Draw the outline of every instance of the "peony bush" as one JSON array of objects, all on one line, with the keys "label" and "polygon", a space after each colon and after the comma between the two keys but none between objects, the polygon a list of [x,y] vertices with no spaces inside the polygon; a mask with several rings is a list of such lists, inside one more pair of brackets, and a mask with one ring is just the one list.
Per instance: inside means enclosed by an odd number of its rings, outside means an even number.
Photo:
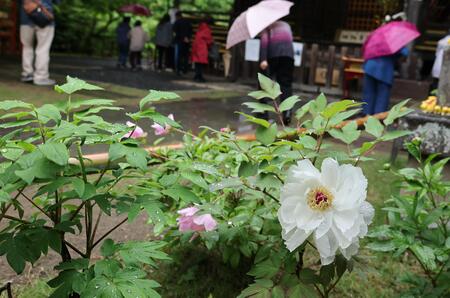
[{"label": "peony bush", "polygon": [[[60,274],[48,283],[55,289],[52,297],[159,297],[154,269],[158,262],[166,260],[175,249],[197,247],[207,249],[231,268],[245,268],[251,264],[248,274],[253,280],[242,291],[238,297],[328,297],[345,273],[352,270],[354,257],[358,254],[361,239],[369,232],[374,210],[367,199],[367,180],[359,165],[371,159],[368,155],[380,142],[389,141],[409,133],[386,129],[398,118],[410,112],[405,101],[393,107],[383,122],[371,116],[362,124],[350,119],[360,111],[360,103],[349,100],[329,103],[323,94],[303,104],[295,113],[295,128],[284,125],[281,114],[302,101],[295,95],[279,103],[280,85],[259,74],[261,89],[248,95],[256,100],[244,104],[253,114],[239,113],[256,127],[255,138],[243,138],[228,127],[217,130],[206,126],[198,135],[184,130],[172,115],[162,116],[152,105],[155,101],[179,98],[175,93],[151,90],[141,101],[137,112],[126,114],[131,120],[125,124],[109,123],[100,116],[102,110],[119,110],[112,101],[101,99],[75,101],[77,91],[100,89],[81,80],[68,77],[67,83],[54,89],[68,95],[68,101],[60,106],[46,105],[38,107],[19,101],[0,101],[0,109],[8,111],[1,118],[7,120],[0,126],[11,130],[1,138],[0,203],[0,224],[8,224],[0,233],[0,252],[19,275],[27,262],[34,263],[51,249],[61,255],[61,262],[56,268]],[[142,212],[146,213],[154,233],[160,240],[118,243],[109,238],[118,226],[134,220]],[[152,129],[157,137],[173,133],[182,134],[182,147],[173,150],[169,147],[143,148],[146,132]],[[98,165],[84,157],[85,150],[98,146],[108,147],[108,159],[105,165]],[[102,216],[122,216],[122,220],[104,235],[96,235]],[[66,239],[68,233],[85,241],[84,247],[76,247]],[[36,213],[24,215],[24,201],[32,204]],[[279,123],[255,117],[266,112],[270,113]],[[92,251],[101,246],[101,260],[93,260]],[[363,130],[373,138],[359,142]],[[342,145],[328,141],[327,136],[340,141]],[[270,104],[258,102],[268,97]]]}]

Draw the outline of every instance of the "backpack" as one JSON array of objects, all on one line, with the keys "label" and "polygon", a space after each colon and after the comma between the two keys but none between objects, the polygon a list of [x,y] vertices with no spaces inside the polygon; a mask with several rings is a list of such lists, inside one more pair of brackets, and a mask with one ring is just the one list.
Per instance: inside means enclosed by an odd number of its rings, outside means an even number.
[{"label": "backpack", "polygon": [[23,3],[23,8],[25,12],[28,16],[33,22],[33,23],[42,28],[43,28],[51,24],[54,19],[54,15],[43,5],[42,4],[40,0],[24,0]]}]

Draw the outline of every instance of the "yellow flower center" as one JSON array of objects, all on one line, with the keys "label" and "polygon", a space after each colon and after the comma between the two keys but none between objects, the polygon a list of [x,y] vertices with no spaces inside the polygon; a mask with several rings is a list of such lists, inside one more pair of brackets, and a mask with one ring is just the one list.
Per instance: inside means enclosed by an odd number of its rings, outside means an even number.
[{"label": "yellow flower center", "polygon": [[307,195],[307,202],[309,207],[314,210],[320,211],[324,211],[328,209],[332,206],[333,196],[330,191],[323,187],[317,187],[315,188],[310,190]]}]

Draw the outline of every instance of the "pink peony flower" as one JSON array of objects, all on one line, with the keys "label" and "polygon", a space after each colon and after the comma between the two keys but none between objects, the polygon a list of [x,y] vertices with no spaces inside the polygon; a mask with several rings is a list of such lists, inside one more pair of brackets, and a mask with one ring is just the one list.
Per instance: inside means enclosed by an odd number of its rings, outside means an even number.
[{"label": "pink peony flower", "polygon": [[123,138],[131,138],[135,139],[142,138],[146,137],[147,135],[143,130],[142,128],[133,123],[129,121],[127,121],[126,124],[128,127],[132,127],[135,129],[133,130],[132,130],[123,136]]},{"label": "pink peony flower", "polygon": [[[155,131],[155,135],[159,136],[160,135],[166,135],[170,132],[171,126],[167,124],[166,123],[165,127],[164,127],[157,123],[155,123],[151,126]],[[167,116],[169,119],[174,120],[174,118],[173,114],[171,114]]]},{"label": "pink peony flower", "polygon": [[181,216],[177,220],[179,227],[179,231],[183,232],[190,231],[211,231],[217,228],[217,223],[211,215],[212,214],[194,215],[200,210],[196,207],[190,207],[179,210],[178,213]]}]

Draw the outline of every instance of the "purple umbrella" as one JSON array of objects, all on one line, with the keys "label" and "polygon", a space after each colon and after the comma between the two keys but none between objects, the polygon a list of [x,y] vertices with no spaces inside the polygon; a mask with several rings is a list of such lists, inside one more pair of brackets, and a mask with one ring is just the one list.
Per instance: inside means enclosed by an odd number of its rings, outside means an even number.
[{"label": "purple umbrella", "polygon": [[131,13],[135,15],[146,16],[150,16],[151,14],[151,10],[146,7],[140,4],[128,4],[130,5],[125,5],[119,8],[118,11],[124,13]]},{"label": "purple umbrella", "polygon": [[402,48],[420,35],[415,25],[409,22],[403,21],[393,21],[381,26],[370,34],[369,35],[364,43],[362,50],[364,59],[367,60],[373,58],[395,54],[397,52]]}]

